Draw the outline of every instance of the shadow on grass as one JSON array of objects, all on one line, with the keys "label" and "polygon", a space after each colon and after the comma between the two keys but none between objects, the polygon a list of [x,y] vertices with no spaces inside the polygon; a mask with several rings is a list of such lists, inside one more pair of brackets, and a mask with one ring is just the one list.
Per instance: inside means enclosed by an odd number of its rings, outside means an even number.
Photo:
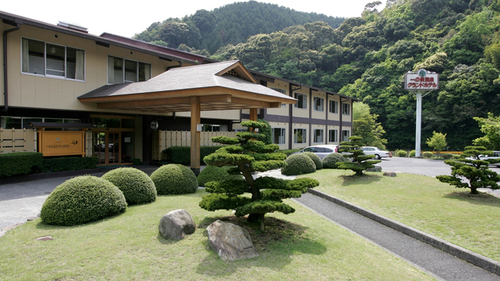
[{"label": "shadow on grass", "polygon": [[249,223],[245,217],[239,218],[235,216],[227,216],[223,217],[207,217],[197,225],[199,228],[204,230],[203,236],[207,236],[206,227],[217,220],[232,223],[240,226],[246,229],[249,233],[252,239],[253,244],[259,254],[259,257],[246,260],[240,260],[229,262],[222,261],[218,255],[210,249],[208,239],[202,242],[204,246],[210,254],[198,265],[197,272],[204,275],[221,277],[230,275],[238,271],[238,267],[257,267],[261,266],[274,269],[280,269],[286,266],[292,262],[292,258],[297,251],[304,254],[320,255],[326,252],[327,248],[322,244],[306,237],[307,227],[272,217],[265,216],[265,230],[261,232],[259,223]]},{"label": "shadow on grass", "polygon": [[346,186],[364,184],[370,184],[381,180],[383,176],[378,174],[369,174],[365,173],[361,176],[358,176],[354,174],[350,175],[340,175],[339,178],[343,179],[342,186]]},{"label": "shadow on grass", "polygon": [[470,192],[462,192],[457,191],[450,193],[443,196],[443,197],[451,199],[453,199],[477,205],[489,206],[496,207],[500,207],[500,198],[494,196],[487,193],[480,192],[479,194],[470,194]]}]

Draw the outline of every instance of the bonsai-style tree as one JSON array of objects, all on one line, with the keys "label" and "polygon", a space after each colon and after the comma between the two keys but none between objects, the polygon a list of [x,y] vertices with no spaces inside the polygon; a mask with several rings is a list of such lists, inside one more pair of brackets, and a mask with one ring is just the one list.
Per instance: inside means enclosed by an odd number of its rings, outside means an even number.
[{"label": "bonsai-style tree", "polygon": [[352,158],[352,162],[337,162],[338,169],[343,169],[350,170],[354,171],[356,176],[362,176],[364,171],[374,167],[374,165],[382,161],[378,160],[369,160],[374,158],[374,155],[365,155],[362,149],[363,143],[362,138],[358,136],[351,136],[349,141],[345,141],[340,143],[340,147],[339,152],[343,153],[347,156]]},{"label": "bonsai-style tree", "polygon": [[500,182],[500,176],[495,172],[488,169],[489,164],[498,163],[500,162],[500,160],[495,159],[483,160],[479,159],[487,155],[492,155],[492,151],[488,151],[484,146],[467,146],[464,151],[460,159],[452,160],[446,160],[445,163],[451,166],[451,176],[447,175],[441,175],[436,177],[439,181],[453,185],[459,188],[471,188],[471,194],[478,194],[477,188],[484,188],[499,189],[500,187],[497,183]]},{"label": "bonsai-style tree", "polygon": [[[203,157],[206,164],[214,166],[233,166],[227,171],[231,174],[238,174],[243,175],[244,180],[230,179],[205,183],[206,191],[211,194],[203,196],[199,206],[209,211],[214,211],[220,209],[235,210],[235,215],[239,217],[247,215],[250,222],[260,222],[260,229],[264,231],[264,214],[277,211],[286,214],[296,211],[290,206],[284,203],[282,199],[299,197],[309,189],[319,185],[318,181],[307,178],[288,180],[270,177],[261,177],[254,180],[253,173],[277,169],[285,166],[286,154],[278,152],[280,146],[273,144],[265,145],[262,141],[266,136],[261,133],[263,128],[268,127],[265,123],[254,121],[245,121],[240,124],[250,130],[238,133],[236,138],[221,136],[211,138],[213,142],[230,145],[219,149],[213,154]],[[251,196],[243,196],[249,192]]]}]

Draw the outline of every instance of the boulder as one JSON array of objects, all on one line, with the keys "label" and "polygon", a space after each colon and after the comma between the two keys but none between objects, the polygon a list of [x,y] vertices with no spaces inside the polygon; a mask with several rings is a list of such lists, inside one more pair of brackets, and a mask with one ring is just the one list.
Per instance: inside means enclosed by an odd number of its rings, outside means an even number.
[{"label": "boulder", "polygon": [[239,226],[221,221],[217,220],[206,228],[208,235],[209,243],[212,249],[224,260],[229,261],[241,259],[247,259],[259,256],[254,246],[253,246],[251,238],[247,230]]},{"label": "boulder", "polygon": [[396,172],[385,172],[384,171],[383,176],[393,177],[396,177],[397,176]]},{"label": "boulder", "polygon": [[159,231],[164,238],[169,239],[174,239],[179,240],[183,239],[186,235],[194,233],[195,229],[195,223],[193,219],[186,211],[182,209],[178,209],[170,212],[163,216],[160,221],[159,226]]}]

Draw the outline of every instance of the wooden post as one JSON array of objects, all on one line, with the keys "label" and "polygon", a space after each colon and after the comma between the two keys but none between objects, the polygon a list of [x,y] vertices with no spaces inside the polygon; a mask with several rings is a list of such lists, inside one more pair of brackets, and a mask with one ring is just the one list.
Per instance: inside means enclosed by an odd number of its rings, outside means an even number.
[{"label": "wooden post", "polygon": [[250,111],[250,120],[255,121],[257,121],[258,114],[257,113],[257,109],[255,108],[251,108]]},{"label": "wooden post", "polygon": [[197,125],[201,123],[200,114],[200,103],[198,97],[191,97],[191,124],[190,128],[191,134],[191,153],[190,162],[191,169],[197,176],[200,172],[200,133],[197,129]]}]

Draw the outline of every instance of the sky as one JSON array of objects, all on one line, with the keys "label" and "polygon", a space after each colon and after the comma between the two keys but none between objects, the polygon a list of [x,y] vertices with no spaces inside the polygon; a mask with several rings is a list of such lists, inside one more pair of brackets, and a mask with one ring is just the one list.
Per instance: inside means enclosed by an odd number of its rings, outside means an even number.
[{"label": "sky", "polygon": [[[144,1],[144,5],[138,5],[142,1],[90,0],[76,2],[57,0],[46,1],[34,0],[25,0],[21,1],[4,1],[0,7],[0,11],[6,12],[56,25],[60,21],[67,22],[88,28],[89,34],[100,35],[105,32],[127,37],[131,37],[143,31],[155,22],[161,22],[169,18],[181,18],[192,15],[198,10],[204,9],[210,11],[235,2],[247,2],[247,0],[165,0],[161,1],[155,0]],[[302,12],[313,12],[335,17],[359,17],[363,11],[365,5],[376,0],[259,0],[258,2],[275,4]],[[382,0],[378,10],[383,10],[386,0]]]}]

